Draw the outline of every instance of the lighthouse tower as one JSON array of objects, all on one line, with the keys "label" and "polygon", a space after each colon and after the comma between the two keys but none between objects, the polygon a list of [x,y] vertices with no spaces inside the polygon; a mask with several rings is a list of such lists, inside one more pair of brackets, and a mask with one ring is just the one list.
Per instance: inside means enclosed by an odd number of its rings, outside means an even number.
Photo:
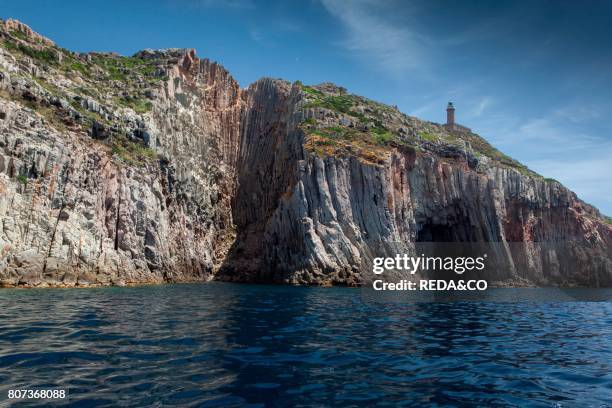
[{"label": "lighthouse tower", "polygon": [[448,102],[447,108],[446,110],[447,114],[447,118],[446,127],[450,130],[454,130],[455,128],[455,108],[452,102]]}]

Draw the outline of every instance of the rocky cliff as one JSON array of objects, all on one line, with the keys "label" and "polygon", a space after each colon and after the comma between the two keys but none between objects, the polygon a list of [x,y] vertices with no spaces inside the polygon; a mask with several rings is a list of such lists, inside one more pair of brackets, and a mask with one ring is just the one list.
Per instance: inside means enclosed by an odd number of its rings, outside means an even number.
[{"label": "rocky cliff", "polygon": [[235,281],[359,285],[371,270],[372,257],[414,252],[419,243],[493,243],[500,267],[488,271],[487,279],[504,284],[612,286],[612,226],[596,211],[556,181],[545,179],[498,151],[467,128],[450,129],[405,115],[395,109],[352,94],[330,83],[312,86],[264,78],[243,90],[221,65],[196,57],[194,49],[144,50],[129,58],[107,53],[77,54],[61,48],[20,22],[9,20],[0,23],[0,284],[7,286],[73,286],[218,279]]}]

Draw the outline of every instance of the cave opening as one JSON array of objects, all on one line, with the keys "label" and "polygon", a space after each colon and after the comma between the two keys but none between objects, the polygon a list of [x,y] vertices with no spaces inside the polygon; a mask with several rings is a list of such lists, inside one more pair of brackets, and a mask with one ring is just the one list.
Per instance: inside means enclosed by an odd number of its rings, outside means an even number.
[{"label": "cave opening", "polygon": [[[486,251],[486,244],[476,228],[466,216],[459,219],[450,220],[446,219],[442,223],[438,220],[428,219],[418,229],[415,248],[418,256],[436,258],[444,260],[451,258],[455,261],[460,259],[464,260],[470,258],[475,259],[482,256]],[[426,271],[427,278],[448,280],[469,279],[477,278],[479,274],[474,272],[458,274],[453,270],[443,269],[436,269]]]},{"label": "cave opening", "polygon": [[433,224],[431,221],[429,221],[421,227],[418,232],[416,241],[419,242],[455,242],[456,234],[453,227],[448,225]]},{"label": "cave opening", "polygon": [[467,218],[451,223],[437,223],[430,219],[425,222],[418,231],[416,239],[417,242],[444,243],[467,242],[474,242],[479,241],[475,228]]}]

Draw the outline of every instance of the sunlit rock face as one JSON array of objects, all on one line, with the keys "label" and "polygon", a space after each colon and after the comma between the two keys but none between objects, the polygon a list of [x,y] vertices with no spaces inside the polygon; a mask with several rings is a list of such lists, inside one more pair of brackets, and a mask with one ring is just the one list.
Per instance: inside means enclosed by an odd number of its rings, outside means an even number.
[{"label": "sunlit rock face", "polygon": [[[405,117],[392,109],[387,109],[356,97],[349,113],[320,106],[309,97],[314,91],[318,99],[342,96],[328,86],[306,88],[277,81],[261,80],[248,90],[237,192],[233,209],[238,235],[219,277],[231,280],[282,282],[297,284],[359,284],[366,275],[371,275],[373,258],[413,252],[420,242],[459,243],[493,243],[480,248],[496,259],[498,267],[487,270],[486,279],[498,285],[579,285],[606,286],[611,284],[612,231],[597,211],[560,184],[532,173],[519,164],[492,160],[471,146],[486,143],[472,134],[448,133],[440,127]],[[376,125],[393,134],[393,140],[377,143],[361,140],[366,137],[377,139]],[[369,124],[369,116],[355,119],[355,113],[370,110],[381,117],[381,124]],[[439,132],[439,138],[448,140],[428,140]],[[453,138],[467,141],[461,146]]]},{"label": "sunlit rock face", "polygon": [[372,257],[414,252],[420,242],[496,242],[496,259],[505,266],[488,271],[487,280],[505,285],[612,285],[612,228],[595,208],[585,204],[558,182],[545,179],[494,149],[484,140],[459,124],[452,129],[403,115],[397,109],[353,95],[330,83],[311,87],[279,80],[261,79],[243,90],[221,65],[197,57],[193,49],[144,50],[129,58],[107,53],[76,54],[60,48],[21,23],[13,20],[0,23],[0,284],[7,286],[78,286],[221,279],[231,281],[359,285],[371,270]]}]

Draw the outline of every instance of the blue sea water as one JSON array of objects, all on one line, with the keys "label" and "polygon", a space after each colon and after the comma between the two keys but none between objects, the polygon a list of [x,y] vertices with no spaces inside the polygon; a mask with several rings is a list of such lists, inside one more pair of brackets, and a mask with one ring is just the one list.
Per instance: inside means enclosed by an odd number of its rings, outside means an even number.
[{"label": "blue sea water", "polygon": [[[0,405],[27,406],[191,406],[214,407],[241,406],[476,406],[595,407],[612,406],[612,303],[546,299],[546,292],[530,292],[531,301],[501,302],[487,300],[430,302],[377,301],[362,295],[359,289],[296,287],[211,283],[120,288],[0,290]],[[9,388],[67,388],[68,399],[51,401],[7,401]],[[517,299],[518,289],[499,290],[505,299]]]}]

